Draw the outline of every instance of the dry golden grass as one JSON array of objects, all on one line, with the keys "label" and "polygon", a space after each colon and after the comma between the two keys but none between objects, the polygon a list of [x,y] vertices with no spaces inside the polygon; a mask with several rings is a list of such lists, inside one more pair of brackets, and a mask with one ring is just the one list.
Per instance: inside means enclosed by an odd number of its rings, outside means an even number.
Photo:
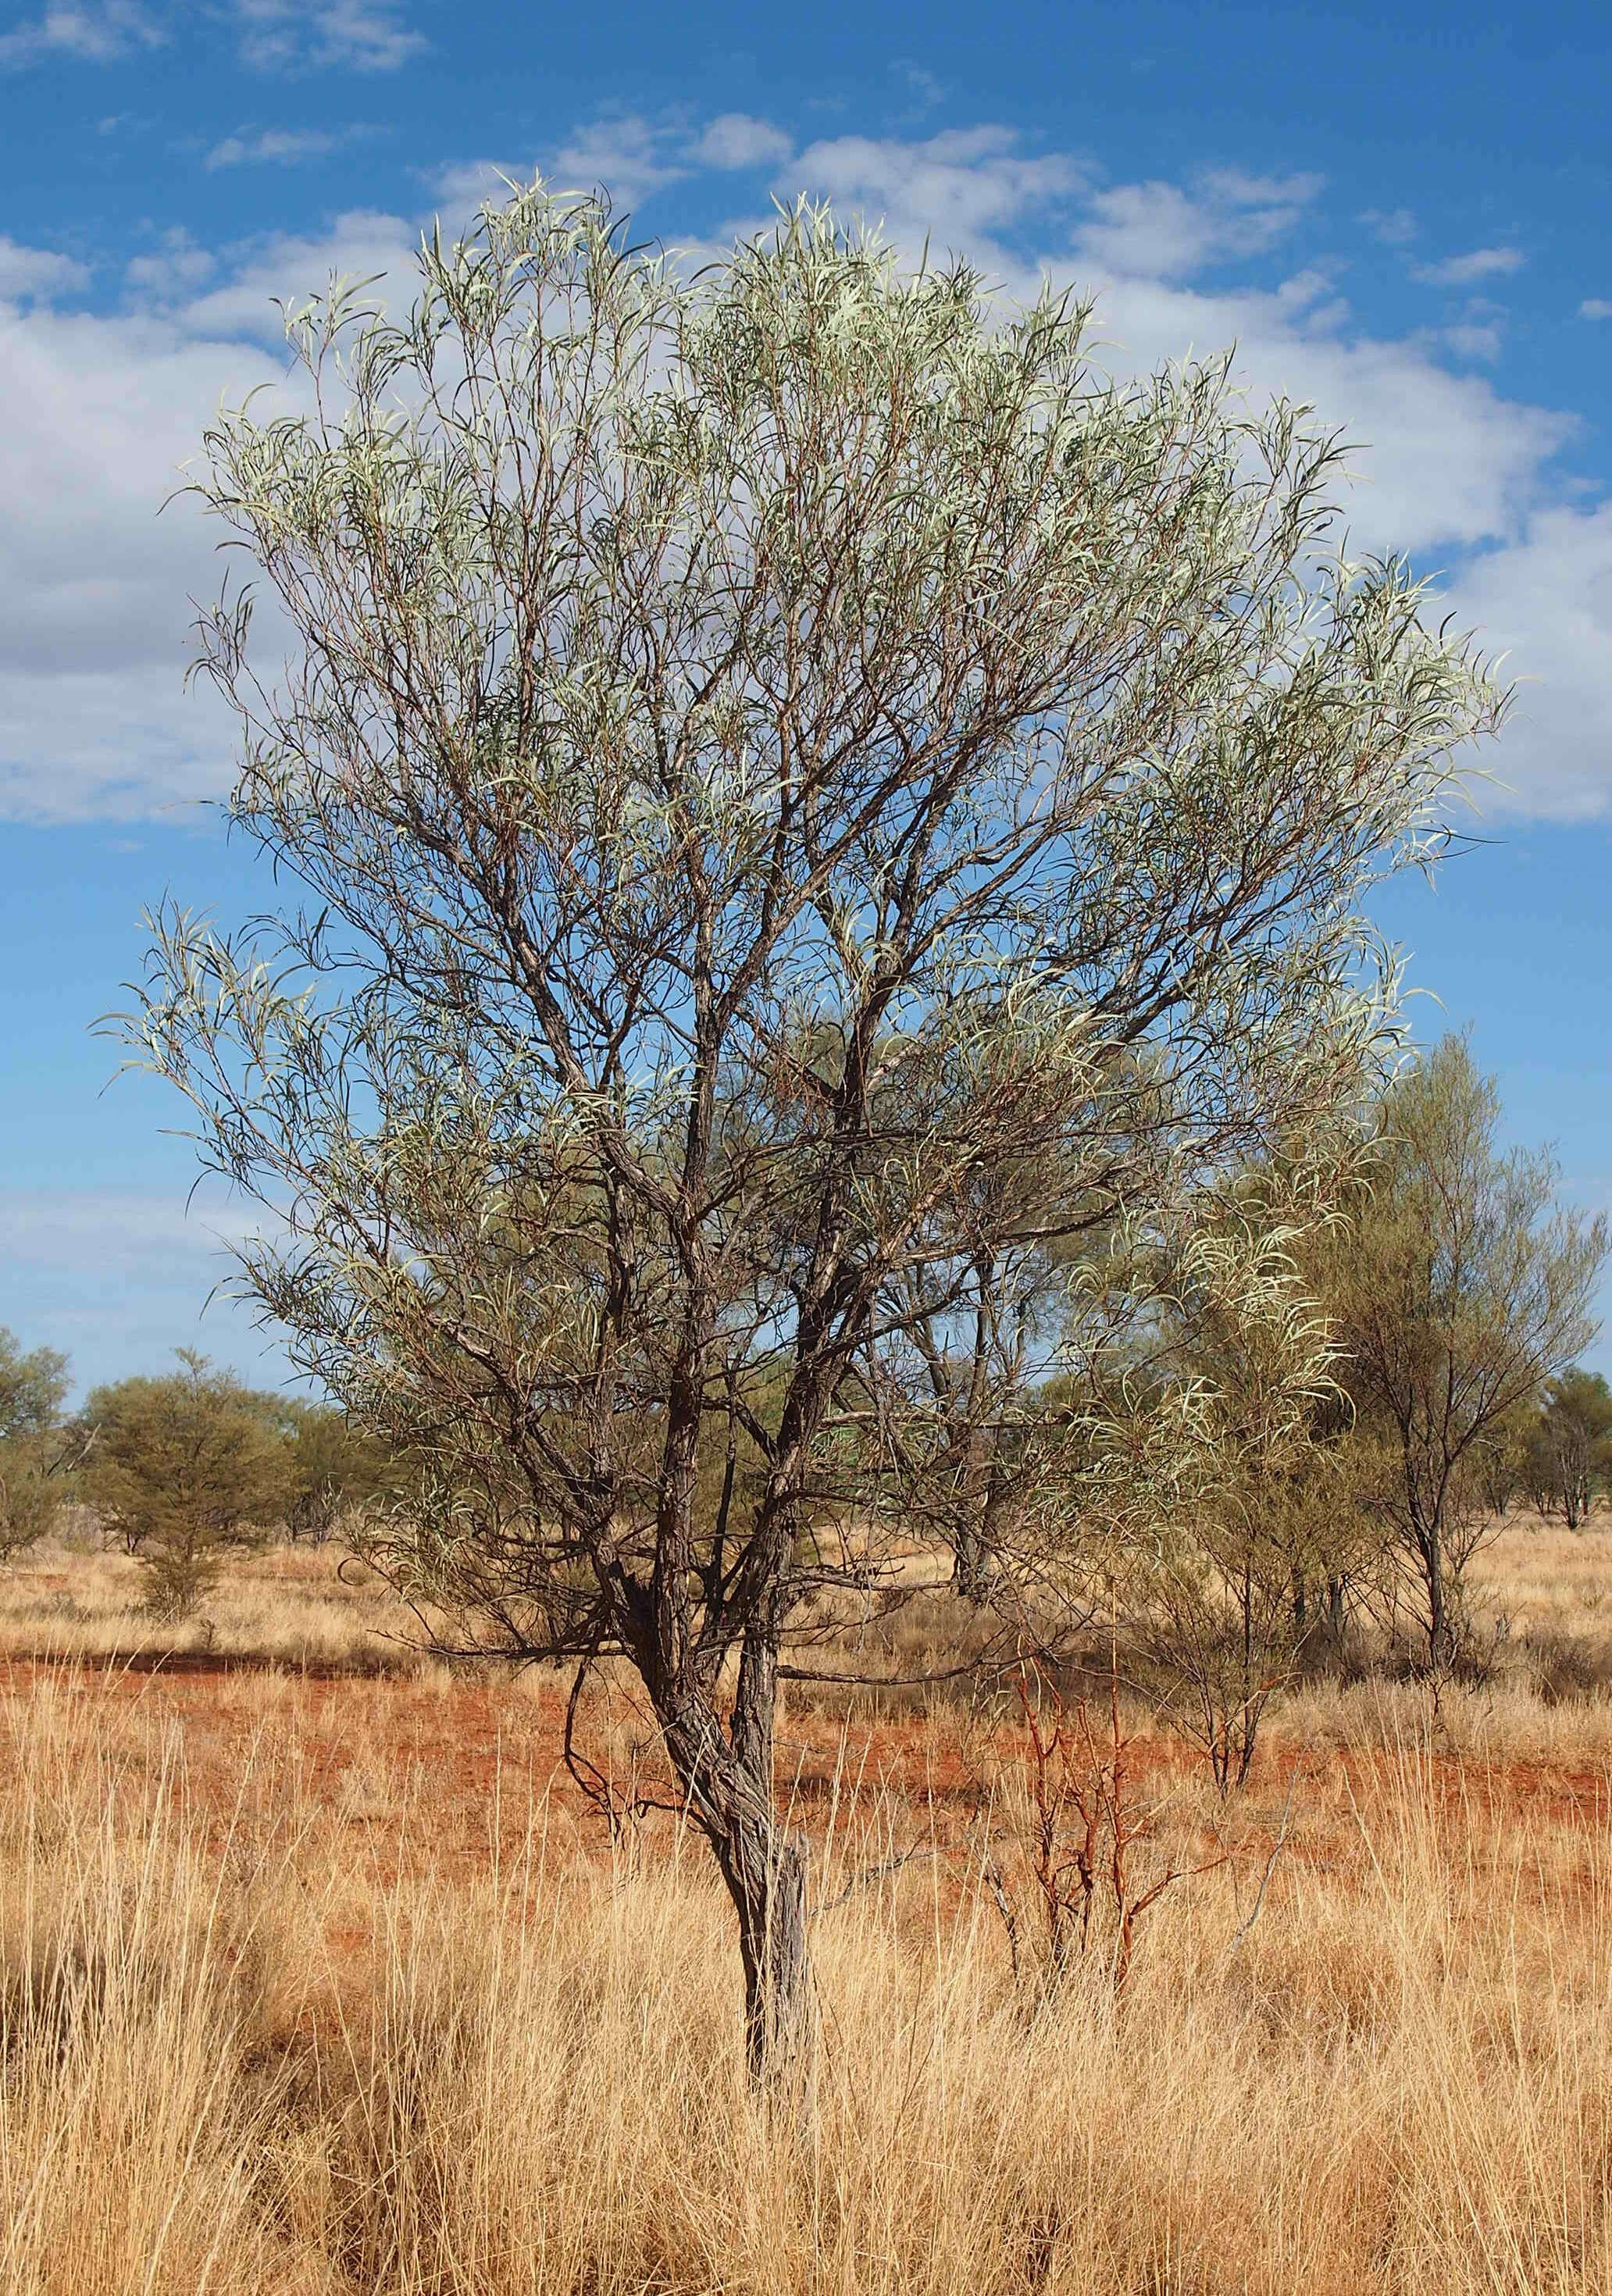
[{"label": "dry golden grass", "polygon": [[[1012,1875],[1012,1742],[986,1746],[946,1709],[870,1722],[799,1704],[785,1719],[782,1785],[818,1843],[820,2046],[810,2105],[784,2117],[745,2094],[732,1924],[701,1850],[664,1817],[612,1850],[558,1770],[558,1685],[542,1677],[305,1679],[294,1670],[145,1676],[66,1660],[0,1668],[0,2287],[19,2296],[203,2291],[268,2296],[506,2296],[506,2292],[945,2292],[1064,2290],[1135,2296],[1612,2289],[1612,1742],[1601,1699],[1542,1699],[1522,1665],[1485,1693],[1380,1685],[1307,1691],[1277,1708],[1250,1792],[1222,1813],[1188,1751],[1138,1719],[1137,1790],[1153,1819],[1141,1875],[1235,1847],[1233,1864],[1171,1890],[1146,1916],[1131,1983],[1115,2004],[1106,1925],[1059,1994],[1016,1984],[981,1864],[980,1786],[994,1784],[998,1850]],[[1488,1558],[1489,1584],[1554,1633],[1601,1631],[1575,1594],[1601,1541],[1516,1532]],[[618,1692],[589,1725],[624,1765],[641,1729]],[[1256,1919],[1240,1939],[1291,1785],[1291,1823]],[[832,1904],[859,1870],[913,1845],[930,1851]],[[27,1578],[19,1576],[3,1640],[22,1647]]]},{"label": "dry golden grass", "polygon": [[83,1527],[40,1544],[14,1571],[0,1576],[0,1654],[97,1658],[173,1654],[246,1657],[293,1667],[408,1671],[418,1663],[411,1646],[418,1625],[382,1584],[334,1546],[270,1548],[260,1554],[232,1557],[226,1578],[193,1618],[172,1624],[153,1620],[146,1609],[139,1563],[94,1538],[86,1519]]}]

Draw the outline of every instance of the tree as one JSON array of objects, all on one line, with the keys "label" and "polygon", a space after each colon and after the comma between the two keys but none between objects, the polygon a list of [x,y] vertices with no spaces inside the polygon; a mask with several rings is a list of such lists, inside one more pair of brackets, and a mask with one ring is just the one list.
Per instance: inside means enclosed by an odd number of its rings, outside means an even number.
[{"label": "tree", "polygon": [[1604,1377],[1573,1366],[1550,1381],[1534,1426],[1528,1431],[1529,1480],[1542,1513],[1559,1509],[1569,1529],[1577,1529],[1587,1521],[1612,1469],[1612,1391]]},{"label": "tree", "polygon": [[0,1559],[10,1561],[48,1529],[62,1489],[55,1471],[59,1462],[52,1440],[68,1389],[66,1357],[43,1346],[24,1354],[12,1332],[0,1326]]},{"label": "tree", "polygon": [[0,1326],[0,1440],[47,1434],[57,1425],[68,1387],[67,1357],[44,1346],[23,1354],[12,1332]]},{"label": "tree", "polygon": [[351,1425],[342,1413],[327,1405],[289,1401],[282,1406],[288,1427],[289,1453],[285,1464],[285,1527],[292,1539],[307,1538],[319,1545],[328,1538],[344,1514],[380,1496],[389,1484],[391,1464],[382,1447]]},{"label": "tree", "polygon": [[[394,1531],[393,1574],[462,1619],[461,1641],[577,1665],[619,1653],[644,1682],[689,1822],[707,1838],[737,1914],[753,2068],[787,2055],[809,2025],[805,1849],[775,1816],[772,1749],[778,1685],[835,1669],[824,1640],[905,1595],[892,1536],[958,1460],[958,1413],[933,1392],[924,1330],[1012,1325],[1047,1245],[1187,1198],[1203,1176],[1356,1095],[1386,1009],[1358,900],[1384,871],[1436,850],[1453,746],[1497,718],[1501,699],[1462,643],[1428,630],[1402,567],[1347,565],[1329,546],[1337,447],[1288,406],[1250,412],[1217,362],[1118,389],[1088,365],[1085,308],[1052,293],[1016,315],[993,311],[965,264],[903,275],[891,254],[806,205],[692,281],[629,240],[602,199],[563,200],[537,183],[454,246],[424,245],[416,306],[393,324],[337,287],[292,321],[312,398],[221,416],[200,495],[263,578],[293,647],[283,673],[253,668],[247,593],[227,591],[202,627],[201,665],[239,710],[245,748],[233,816],[310,904],[237,936],[164,910],[130,1039],[197,1110],[201,1152],[284,1223],[242,1251],[244,1286],[354,1420],[433,1465]],[[976,1407],[1048,1464],[988,1558],[1003,1601],[1057,1558],[1073,1501],[1026,1403],[989,1380]],[[761,1464],[707,1517],[701,1479],[744,1439]],[[855,1513],[855,1538],[814,1539],[812,1521]],[[1006,1176],[1057,1173],[1045,1204]]]},{"label": "tree", "polygon": [[1462,1039],[1449,1036],[1388,1091],[1382,1106],[1376,1166],[1351,1228],[1340,1234],[1324,1275],[1322,1296],[1335,1319],[1345,1382],[1378,1448],[1378,1501],[1410,1570],[1433,1664],[1446,1664],[1460,1649],[1461,1573],[1493,1522],[1494,1454],[1510,1442],[1517,1414],[1591,1341],[1598,1328],[1590,1304],[1608,1247],[1607,1223],[1559,1206],[1557,1168],[1549,1154],[1497,1149],[1498,1097],[1493,1080],[1479,1074]]},{"label": "tree", "polygon": [[137,1377],[92,1390],[83,1409],[81,1439],[86,1490],[107,1524],[143,1565],[150,1608],[165,1618],[188,1616],[215,1583],[226,1552],[280,1515],[287,1495],[288,1447],[284,1431],[262,1398],[191,1350],[181,1349],[179,1372],[160,1378]]},{"label": "tree", "polygon": [[1150,1541],[1132,1541],[1122,1579],[1127,1663],[1205,1752],[1220,1793],[1246,1784],[1266,1704],[1336,1618],[1310,1606],[1307,1589],[1319,1583],[1338,1587],[1362,1548],[1353,1456],[1328,1324],[1305,1291],[1303,1248],[1312,1224],[1274,1171],[1241,1177],[1198,1212],[1183,1253],[1156,1275],[1156,1351],[1148,1369],[1184,1416],[1187,1440],[1177,1443],[1175,1503]]}]

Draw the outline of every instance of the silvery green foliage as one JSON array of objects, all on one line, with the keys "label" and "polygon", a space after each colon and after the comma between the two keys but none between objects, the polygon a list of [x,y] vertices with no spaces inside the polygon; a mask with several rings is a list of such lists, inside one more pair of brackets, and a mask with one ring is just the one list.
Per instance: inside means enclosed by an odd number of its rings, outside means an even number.
[{"label": "silvery green foliage", "polygon": [[[292,318],[305,389],[220,417],[200,488],[290,640],[284,668],[250,647],[251,586],[230,589],[202,627],[202,664],[239,710],[245,742],[234,817],[306,890],[307,908],[228,942],[185,913],[160,916],[136,1042],[192,1099],[204,1157],[271,1206],[284,1228],[243,1255],[247,1289],[291,1331],[294,1355],[362,1417],[430,1456],[393,1566],[492,1640],[534,1652],[629,1651],[657,1704],[753,1768],[769,1742],[772,1673],[827,1581],[881,1597],[885,1531],[975,1514],[998,1467],[991,1583],[1052,1576],[1136,1464],[1035,1403],[1083,1263],[1120,1239],[1180,1234],[1199,1187],[1278,1137],[1326,1146],[1391,1028],[1394,975],[1360,913],[1382,874],[1437,855],[1460,744],[1496,723],[1503,700],[1464,642],[1429,626],[1408,571],[1338,554],[1336,442],[1293,406],[1249,407],[1218,360],[1116,387],[1089,363],[1086,306],[1057,294],[1004,316],[965,264],[917,273],[810,206],[692,279],[629,242],[600,201],[560,199],[538,182],[454,246],[424,245],[415,308],[391,320],[338,289]],[[1139,1437],[1150,1489],[1196,1474],[1215,1411],[1199,1393]],[[1286,1332],[1290,1288],[1255,1255],[1249,1278]],[[741,1652],[739,1709],[718,1720],[718,1670]],[[804,1533],[834,1513],[859,1526],[844,1546]]]}]

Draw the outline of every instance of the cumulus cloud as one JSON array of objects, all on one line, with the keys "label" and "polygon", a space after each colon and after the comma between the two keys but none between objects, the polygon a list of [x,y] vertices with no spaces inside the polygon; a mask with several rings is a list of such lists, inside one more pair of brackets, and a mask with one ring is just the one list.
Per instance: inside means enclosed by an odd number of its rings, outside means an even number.
[{"label": "cumulus cloud", "polygon": [[285,373],[281,323],[270,298],[301,296],[335,274],[404,273],[415,233],[402,219],[356,213],[321,236],[259,240],[214,255],[177,234],[129,268],[132,308],[115,316],[56,307],[0,305],[0,494],[9,514],[0,524],[0,815],[21,819],[140,818],[218,797],[228,785],[236,737],[222,705],[207,688],[182,693],[193,606],[217,586],[210,534],[187,496],[173,497],[213,409]]},{"label": "cumulus cloud", "polygon": [[884,225],[892,237],[913,249],[928,238],[937,246],[1006,260],[991,236],[1048,207],[1065,202],[1089,182],[1087,172],[1070,154],[1026,152],[1020,135],[1006,126],[985,124],[972,128],[950,130],[917,141],[851,135],[816,141],[804,150],[775,190],[801,189],[831,198],[839,205]]},{"label": "cumulus cloud", "polygon": [[1322,188],[1322,178],[1309,173],[1271,178],[1219,169],[1203,174],[1187,189],[1163,181],[1115,186],[1094,193],[1073,244],[1074,258],[1098,280],[1118,277],[1170,280],[1262,254],[1287,235]]},{"label": "cumulus cloud", "polygon": [[1612,300],[1597,298],[1584,299],[1578,307],[1578,316],[1593,322],[1612,318]]},{"label": "cumulus cloud", "polygon": [[1461,622],[1480,631],[1485,645],[1507,656],[1507,670],[1518,680],[1512,715],[1491,760],[1499,784],[1485,809],[1567,818],[1606,814],[1612,804],[1612,501],[1588,506],[1556,505],[1534,511],[1518,539],[1471,559],[1446,586],[1450,605]]},{"label": "cumulus cloud", "polygon": [[635,114],[599,119],[577,130],[555,152],[547,172],[558,181],[580,190],[607,188],[619,205],[630,206],[687,176],[695,161],[685,136],[673,128]]},{"label": "cumulus cloud", "polygon": [[333,278],[374,280],[366,299],[379,307],[387,300],[386,281],[395,282],[394,295],[412,293],[417,230],[400,217],[373,210],[350,210],[337,217],[326,231],[314,234],[273,234],[234,244],[219,267],[224,275],[200,291],[169,299],[171,323],[186,336],[217,340],[251,338],[278,347],[284,340],[283,307],[324,291]]},{"label": "cumulus cloud", "polygon": [[195,291],[218,268],[218,258],[211,250],[202,247],[185,228],[175,226],[164,233],[153,251],[130,259],[125,268],[125,285],[136,293],[160,302],[171,302]]},{"label": "cumulus cloud", "polygon": [[789,160],[794,139],[774,123],[750,114],[729,112],[699,125],[680,115],[651,118],[637,113],[605,113],[581,126],[557,145],[524,161],[481,159],[454,163],[434,172],[429,179],[435,195],[449,211],[464,211],[498,196],[509,184],[528,181],[539,163],[547,178],[577,192],[604,188],[619,207],[630,208],[701,171],[728,173],[778,167]]},{"label": "cumulus cloud", "polygon": [[9,513],[0,526],[0,810],[13,818],[135,817],[223,790],[233,739],[216,705],[181,700],[190,595],[210,586],[205,540],[184,503],[158,514],[218,396],[257,379],[237,348],[186,343],[176,330],[144,318],[112,319],[47,310],[0,310],[0,372],[5,376],[0,439],[0,493]]},{"label": "cumulus cloud", "polygon": [[1550,459],[1575,432],[1571,418],[1504,397],[1485,376],[1450,372],[1428,340],[1374,338],[1352,324],[1347,309],[1321,297],[1322,281],[1311,275],[1278,291],[1210,290],[1176,283],[1121,278],[1108,283],[1098,311],[1107,364],[1116,370],[1148,370],[1195,346],[1201,351],[1237,345],[1236,376],[1255,397],[1279,392],[1315,406],[1322,421],[1346,422],[1356,476],[1348,499],[1352,532],[1361,548],[1440,552],[1504,539],[1516,533]]},{"label": "cumulus cloud", "polygon": [[1511,275],[1523,267],[1526,258],[1521,251],[1512,247],[1497,246],[1482,248],[1427,265],[1414,266],[1413,276],[1424,283],[1457,287],[1475,284],[1488,279]]},{"label": "cumulus cloud", "polygon": [[1470,318],[1441,330],[1441,340],[1460,357],[1491,363],[1498,358],[1503,345],[1503,328],[1493,319]]},{"label": "cumulus cloud", "polygon": [[507,185],[530,179],[533,169],[515,162],[474,160],[452,163],[431,171],[424,176],[434,200],[451,216],[460,216],[479,207],[481,203],[507,195]]},{"label": "cumulus cloud", "polygon": [[52,250],[28,248],[0,234],[0,301],[45,300],[77,291],[87,285],[91,275],[85,265]]},{"label": "cumulus cloud", "polygon": [[758,166],[775,166],[789,159],[793,150],[793,139],[769,121],[740,113],[726,113],[709,121],[690,147],[690,157],[702,166],[722,170],[736,170]]}]

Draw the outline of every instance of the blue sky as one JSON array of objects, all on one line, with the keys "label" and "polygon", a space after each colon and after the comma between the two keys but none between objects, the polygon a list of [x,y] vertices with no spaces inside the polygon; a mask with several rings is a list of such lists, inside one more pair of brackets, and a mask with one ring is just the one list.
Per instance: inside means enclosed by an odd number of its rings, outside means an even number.
[{"label": "blue sky", "polygon": [[34,9],[0,12],[0,1324],[69,1350],[83,1382],[159,1365],[175,1344],[200,1344],[257,1379],[279,1376],[274,1349],[227,1305],[197,1321],[238,1211],[204,1191],[192,1208],[178,1106],[139,1078],[107,1086],[118,1054],[90,1030],[140,962],[139,908],[166,890],[228,915],[263,894],[206,810],[228,782],[229,729],[206,701],[181,693],[189,599],[213,586],[207,537],[185,504],[157,514],[213,406],[282,367],[272,298],[318,289],[332,270],[397,273],[423,225],[463,223],[501,169],[604,184],[669,242],[708,244],[766,220],[769,200],[803,188],[884,221],[899,241],[969,251],[1011,291],[1046,273],[1093,288],[1115,370],[1234,342],[1249,388],[1308,398],[1361,445],[1349,519],[1362,547],[1404,549],[1526,682],[1475,823],[1483,841],[1427,889],[1395,886],[1378,914],[1410,949],[1420,1033],[1468,1024],[1519,1140],[1553,1139],[1579,1201],[1612,1204],[1608,861],[1612,859],[1612,11],[1450,7],[915,6],[553,12],[423,0],[82,0]]}]

